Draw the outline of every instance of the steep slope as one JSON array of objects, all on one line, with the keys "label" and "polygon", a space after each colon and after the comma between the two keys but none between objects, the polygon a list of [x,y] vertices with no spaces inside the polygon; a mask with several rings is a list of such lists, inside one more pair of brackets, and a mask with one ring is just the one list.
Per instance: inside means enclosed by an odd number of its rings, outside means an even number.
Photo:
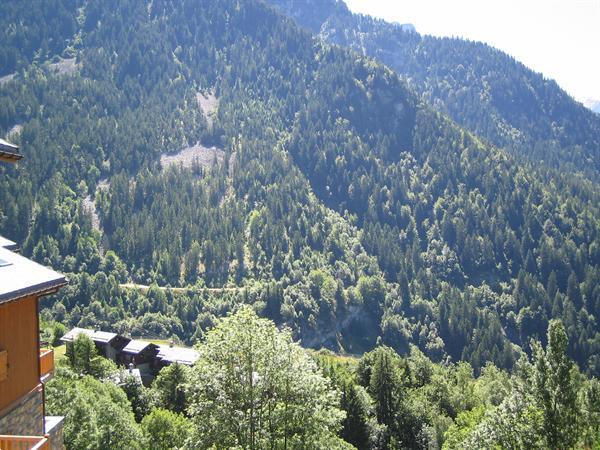
[{"label": "steep slope", "polygon": [[451,38],[437,38],[408,31],[400,26],[366,16],[352,14],[340,0],[266,0],[329,42],[347,47],[357,52],[377,59],[390,67],[407,80],[425,101],[496,146],[508,149],[535,162],[583,174],[597,183],[600,179],[600,118],[567,95],[554,81],[545,79],[504,53],[481,43]]},{"label": "steep slope", "polygon": [[[71,273],[73,282],[48,313],[72,324],[178,336],[191,342],[215,319],[245,301],[282,324],[287,324],[307,344],[357,352],[373,347],[377,338],[403,352],[414,342],[433,358],[467,359],[478,369],[489,359],[508,368],[516,358],[513,343],[527,348],[530,337],[543,338],[550,317],[563,317],[572,338],[572,352],[589,371],[597,373],[600,338],[595,320],[600,313],[598,218],[599,194],[591,182],[529,166],[486,144],[422,102],[394,72],[366,58],[323,43],[261,3],[254,0],[90,1],[78,12],[79,70],[69,75],[54,74],[43,65],[24,66],[16,77],[0,86],[0,124],[6,132],[16,123],[24,125],[19,139],[26,156],[22,165],[0,173],[0,230],[23,243],[24,252]],[[161,169],[160,155],[197,144],[222,148],[225,157],[210,167]],[[193,285],[200,289],[179,297],[151,287],[147,297],[121,290],[117,285],[130,279],[141,284]],[[210,125],[197,103],[198,92],[213,92],[220,104]],[[81,202],[94,195],[104,235],[99,235]],[[200,292],[204,285],[245,287],[236,294],[224,291],[221,297]]]}]

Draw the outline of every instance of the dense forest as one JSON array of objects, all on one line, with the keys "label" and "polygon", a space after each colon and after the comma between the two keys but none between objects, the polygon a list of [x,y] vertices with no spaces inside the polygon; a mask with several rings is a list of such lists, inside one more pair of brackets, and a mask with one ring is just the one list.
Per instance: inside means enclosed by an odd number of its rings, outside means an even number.
[{"label": "dense forest", "polygon": [[[69,326],[96,327],[134,336],[155,337],[199,345],[202,361],[189,371],[173,365],[149,390],[132,382],[111,384],[119,370],[95,355],[89,342],[80,341],[47,391],[50,413],[67,415],[66,441],[70,448],[228,448],[323,448],[565,448],[598,446],[600,351],[600,191],[598,187],[598,120],[551,83],[483,44],[430,38],[364,17],[345,15],[360,25],[366,52],[392,67],[323,40],[330,32],[317,37],[260,0],[29,0],[5,2],[0,20],[0,135],[19,145],[25,158],[15,166],[0,166],[0,234],[19,242],[23,254],[67,274],[70,285],[41,304],[45,338],[55,338]],[[406,66],[427,75],[408,75],[383,57],[385,32],[405,43]],[[312,29],[327,29],[344,5],[324,2],[320,13],[302,23]],[[490,89],[490,102],[480,102],[480,81]],[[356,49],[348,23],[345,41],[332,40]],[[520,92],[527,81],[535,100]],[[222,407],[222,394],[234,400]],[[462,64],[465,80],[454,73]]]},{"label": "dense forest", "polygon": [[[24,254],[69,274],[70,286],[43,306],[45,317],[70,325],[97,326],[125,333],[149,333],[193,343],[219,317],[243,303],[253,304],[279,325],[286,324],[305,345],[361,354],[380,342],[405,355],[413,344],[435,361],[470,361],[477,374],[488,361],[511,369],[521,348],[528,352],[531,337],[543,341],[550,318],[561,318],[569,336],[569,353],[587,374],[600,374],[600,297],[599,193],[595,181],[530,163],[490,146],[420,100],[412,88],[389,69],[369,59],[322,42],[258,1],[182,1],[178,2],[55,1],[50,10],[32,2],[12,2],[2,20],[3,41],[15,69],[0,85],[0,126],[21,148],[26,158],[15,168],[0,168],[0,233],[21,243]],[[224,156],[182,167],[162,165],[160,157],[196,145],[217,148]],[[198,101],[198,94],[214,98],[217,106],[210,114]],[[152,286],[147,293],[121,285],[128,282]],[[69,26],[52,26],[53,21],[38,21],[43,13]],[[16,17],[26,25],[9,34]],[[61,53],[53,52],[58,38],[65,45]]]},{"label": "dense forest", "polygon": [[361,15],[351,13],[344,2],[335,0],[266,0],[330,43],[346,46],[357,52],[374,58],[392,68],[432,107],[447,114],[454,120],[494,145],[537,163],[582,175],[598,183],[600,172],[600,118],[575,101],[552,80],[532,71],[510,56],[485,44],[456,38],[438,38],[417,33],[411,28]]}]

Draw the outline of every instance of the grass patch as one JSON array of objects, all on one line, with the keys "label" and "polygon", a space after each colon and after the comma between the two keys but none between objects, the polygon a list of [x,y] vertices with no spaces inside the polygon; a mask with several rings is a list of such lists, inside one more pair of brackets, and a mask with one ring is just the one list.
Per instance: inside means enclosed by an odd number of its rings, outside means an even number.
[{"label": "grass patch", "polygon": [[66,346],[67,345],[63,344],[53,348],[54,350],[54,355],[55,363],[61,359],[66,358]]}]

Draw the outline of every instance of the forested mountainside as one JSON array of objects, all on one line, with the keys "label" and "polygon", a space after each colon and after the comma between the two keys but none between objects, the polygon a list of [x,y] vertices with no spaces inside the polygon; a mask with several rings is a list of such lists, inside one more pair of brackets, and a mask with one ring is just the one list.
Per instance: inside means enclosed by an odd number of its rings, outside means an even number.
[{"label": "forested mountainside", "polygon": [[[520,348],[528,351],[531,337],[544,341],[550,318],[561,318],[570,337],[569,353],[588,374],[600,374],[600,292],[599,193],[596,184],[582,178],[529,164],[489,145],[425,104],[394,72],[376,62],[318,40],[261,2],[252,0],[105,1],[43,1],[9,2],[0,20],[4,56],[13,66],[0,85],[0,126],[26,155],[17,168],[0,168],[0,233],[21,243],[24,254],[69,274],[71,285],[45,306],[44,317],[70,325],[95,326],[124,333],[172,335],[191,343],[220,316],[244,303],[251,303],[263,314],[288,327],[306,345],[362,354],[381,342],[404,354],[413,343],[434,361],[464,359],[478,371],[489,361],[510,369]],[[193,152],[199,157],[186,166],[167,166],[168,157]],[[125,281],[152,286],[147,294],[121,286]],[[157,286],[190,287],[182,290],[162,289]]]},{"label": "forested mountainside", "polygon": [[438,38],[410,31],[395,23],[390,23],[367,16],[352,14],[342,0],[266,0],[327,41],[347,47],[359,53],[375,58],[390,67],[403,77],[422,99],[460,124],[499,147],[507,149],[534,162],[582,174],[597,183],[600,179],[600,118],[568,95],[556,83],[529,69],[507,54],[482,43],[453,38]]}]

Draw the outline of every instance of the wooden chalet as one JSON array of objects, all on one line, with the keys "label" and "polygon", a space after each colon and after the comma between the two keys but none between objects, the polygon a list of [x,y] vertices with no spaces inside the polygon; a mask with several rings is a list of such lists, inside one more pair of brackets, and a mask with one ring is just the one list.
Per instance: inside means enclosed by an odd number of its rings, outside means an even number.
[{"label": "wooden chalet", "polygon": [[8,249],[15,246],[9,240],[3,239],[0,249],[0,449],[62,449],[62,417],[45,417],[44,394],[44,382],[52,376],[54,368],[54,357],[52,349],[40,349],[38,310],[39,298],[54,293],[68,282],[64,276],[17,254]]},{"label": "wooden chalet", "polygon": [[141,376],[145,382],[149,382],[154,376],[158,368],[157,365],[157,356],[160,348],[155,344],[149,342],[138,340],[131,340],[122,350],[119,358],[119,362],[127,367],[131,365],[140,370]]},{"label": "wooden chalet", "polygon": [[190,366],[194,365],[199,358],[198,352],[191,348],[179,347],[172,345],[157,345],[147,341],[128,338],[115,333],[76,327],[62,337],[61,341],[65,342],[67,346],[72,344],[79,334],[85,334],[95,343],[100,355],[112,360],[118,365],[126,368],[147,384],[155,377],[162,368],[174,363]]},{"label": "wooden chalet", "polygon": [[99,354],[119,364],[119,356],[131,339],[125,337],[114,333],[75,327],[60,339],[68,346],[71,345],[78,335],[83,334],[87,335],[94,342]]},{"label": "wooden chalet", "polygon": [[[54,368],[54,354],[52,348],[41,348],[39,336],[39,322],[38,311],[40,298],[56,292],[67,283],[66,277],[17,254],[18,247],[16,243],[0,236],[0,450],[63,450],[63,417],[45,416],[44,383],[53,376]],[[22,158],[17,147],[0,138],[0,162],[14,163]]]}]

